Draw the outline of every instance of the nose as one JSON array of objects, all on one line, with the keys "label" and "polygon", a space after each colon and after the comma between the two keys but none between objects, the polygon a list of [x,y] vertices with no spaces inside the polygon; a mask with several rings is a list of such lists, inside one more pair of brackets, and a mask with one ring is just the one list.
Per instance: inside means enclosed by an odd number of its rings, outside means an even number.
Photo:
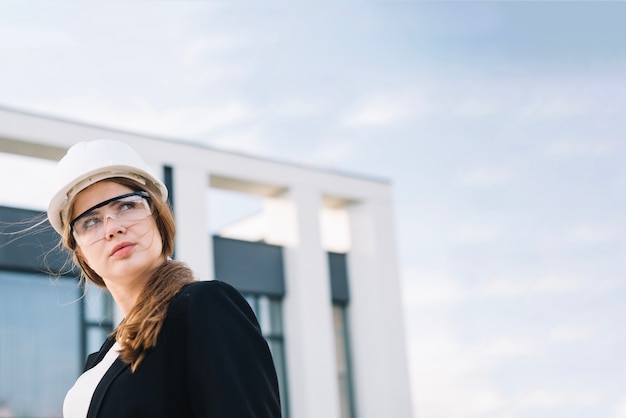
[{"label": "nose", "polygon": [[126,228],[111,216],[106,216],[104,220],[105,227],[106,233],[106,238],[109,239],[113,238],[116,234],[125,232]]}]

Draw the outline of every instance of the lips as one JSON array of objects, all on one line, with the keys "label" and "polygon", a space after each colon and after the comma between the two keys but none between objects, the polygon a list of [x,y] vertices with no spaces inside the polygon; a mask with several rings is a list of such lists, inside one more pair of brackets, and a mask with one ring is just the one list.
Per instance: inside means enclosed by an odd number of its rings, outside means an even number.
[{"label": "lips", "polygon": [[112,250],[110,254],[110,256],[114,256],[119,257],[123,256],[127,254],[131,251],[134,246],[134,244],[130,242],[124,242],[115,246]]}]

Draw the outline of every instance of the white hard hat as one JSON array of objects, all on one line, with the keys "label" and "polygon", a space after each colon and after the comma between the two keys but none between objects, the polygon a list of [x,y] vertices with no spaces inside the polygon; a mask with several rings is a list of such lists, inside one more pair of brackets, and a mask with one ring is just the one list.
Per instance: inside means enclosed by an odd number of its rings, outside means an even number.
[{"label": "white hard hat", "polygon": [[146,163],[132,148],[121,142],[112,140],[102,139],[98,140],[81,142],[72,146],[56,166],[54,184],[54,192],[49,204],[47,212],[49,222],[58,233],[62,235],[64,223],[68,222],[67,213],[70,204],[79,192],[91,185],[102,180],[115,177],[129,178],[138,181],[164,201],[167,199],[168,193],[167,188]]}]

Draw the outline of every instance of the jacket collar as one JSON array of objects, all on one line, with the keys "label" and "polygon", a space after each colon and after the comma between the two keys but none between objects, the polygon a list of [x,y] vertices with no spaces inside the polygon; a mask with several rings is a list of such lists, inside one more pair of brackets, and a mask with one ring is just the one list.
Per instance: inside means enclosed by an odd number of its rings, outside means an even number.
[{"label": "jacket collar", "polygon": [[[131,366],[124,362],[118,357],[104,375],[96,388],[92,397],[87,415],[87,418],[95,418],[97,417],[102,403],[110,386],[121,373]],[[106,344],[101,351],[101,352],[107,353],[106,345],[110,349],[114,342],[114,338],[113,341],[110,345]],[[97,356],[101,358],[98,361],[102,359],[102,356]],[[96,360],[94,365],[98,363]]]}]

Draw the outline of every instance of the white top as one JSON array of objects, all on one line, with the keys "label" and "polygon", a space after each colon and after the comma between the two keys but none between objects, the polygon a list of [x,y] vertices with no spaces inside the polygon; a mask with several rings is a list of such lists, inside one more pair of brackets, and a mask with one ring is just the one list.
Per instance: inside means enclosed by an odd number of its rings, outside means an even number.
[{"label": "white top", "polygon": [[66,395],[63,406],[63,418],[86,418],[91,401],[96,388],[102,378],[114,362],[119,356],[118,352],[120,347],[117,341],[109,350],[105,356],[98,364],[81,375]]}]

